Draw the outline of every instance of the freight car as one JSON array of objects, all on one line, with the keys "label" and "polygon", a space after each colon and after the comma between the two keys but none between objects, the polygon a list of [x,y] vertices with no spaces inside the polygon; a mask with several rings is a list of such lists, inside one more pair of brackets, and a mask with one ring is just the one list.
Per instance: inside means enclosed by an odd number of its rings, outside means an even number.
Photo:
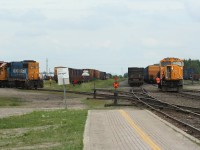
[{"label": "freight car", "polygon": [[106,72],[104,72],[100,71],[100,78],[98,79],[102,80],[106,80]]},{"label": "freight car", "polygon": [[83,69],[83,72],[87,72],[89,75],[90,76],[86,76],[82,77],[84,78],[84,82],[88,82],[93,80],[95,76],[95,70],[93,69]]},{"label": "freight car", "polygon": [[84,81],[86,82],[94,80],[95,77],[95,79],[106,80],[106,72],[98,71],[100,70],[90,69],[83,69],[83,71],[87,71],[89,75],[88,77],[84,77]]},{"label": "freight car", "polygon": [[82,77],[83,71],[82,69],[68,68],[69,70],[69,79],[71,84],[80,84],[84,82],[84,78]]},{"label": "freight car", "polygon": [[[68,68],[69,74],[69,79],[71,84],[76,84],[76,83],[80,84],[84,82],[88,82],[93,80],[94,78],[102,80],[105,80],[106,78],[106,72],[98,71],[100,70],[90,69],[82,69]],[[57,83],[58,79],[57,74],[57,69],[60,68],[67,68],[65,67],[55,67],[54,70],[54,79]],[[83,76],[81,75],[85,72],[86,72],[90,75],[88,76]]]},{"label": "freight car", "polygon": [[106,79],[108,79],[112,78],[112,74],[108,73],[106,75]]},{"label": "freight car", "polygon": [[[69,80],[71,84],[81,84],[84,80],[82,76],[83,70],[82,69],[68,68],[69,75]],[[54,79],[57,83],[58,81],[57,70],[60,68],[66,68],[68,67],[59,66],[61,67],[54,67]]]},{"label": "freight car", "polygon": [[192,68],[188,68],[184,67],[183,70],[183,76],[184,80],[188,80],[192,79],[192,75],[194,74],[194,70]]},{"label": "freight car", "polygon": [[200,74],[192,74],[192,78],[190,79],[197,81],[199,81],[200,79]]},{"label": "freight car", "polygon": [[143,85],[144,81],[144,68],[133,67],[129,67],[128,70],[128,84],[131,86],[139,86]]},{"label": "freight car", "polygon": [[35,61],[31,60],[26,60],[22,61],[16,62],[3,63],[1,64],[0,69],[1,70],[0,79],[1,79],[0,84],[1,87],[19,87],[29,89],[35,88],[35,89],[44,87],[43,86],[43,80],[40,79],[39,72],[39,63]]},{"label": "freight car", "polygon": [[156,78],[159,72],[159,65],[151,65],[147,66],[144,70],[144,81],[148,83],[156,83]]},{"label": "freight car", "polygon": [[162,90],[163,91],[178,91],[183,89],[183,68],[184,64],[183,60],[182,60],[178,58],[165,58],[160,61],[160,75],[159,73],[160,81],[160,86],[159,86]]}]

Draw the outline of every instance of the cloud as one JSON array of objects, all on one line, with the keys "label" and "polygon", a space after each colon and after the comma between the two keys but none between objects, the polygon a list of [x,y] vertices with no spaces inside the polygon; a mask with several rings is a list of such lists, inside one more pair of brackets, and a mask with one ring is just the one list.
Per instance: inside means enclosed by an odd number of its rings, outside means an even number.
[{"label": "cloud", "polygon": [[192,18],[193,19],[197,21],[200,21],[200,1],[198,0],[186,0],[185,3],[185,7],[188,13]]},{"label": "cloud", "polygon": [[157,1],[153,0],[155,1],[148,1],[132,2],[128,3],[128,8],[133,11],[140,11],[148,13],[162,13],[172,11],[179,11],[184,9],[184,4],[180,2],[176,1]]},{"label": "cloud", "polygon": [[158,46],[159,42],[157,39],[153,38],[146,38],[142,40],[143,45],[149,47],[153,47]]},{"label": "cloud", "polygon": [[47,18],[38,10],[30,10],[23,12],[25,11],[20,11],[14,12],[6,10],[1,10],[0,13],[0,20],[2,21],[17,22],[25,23],[38,22],[44,21]]}]

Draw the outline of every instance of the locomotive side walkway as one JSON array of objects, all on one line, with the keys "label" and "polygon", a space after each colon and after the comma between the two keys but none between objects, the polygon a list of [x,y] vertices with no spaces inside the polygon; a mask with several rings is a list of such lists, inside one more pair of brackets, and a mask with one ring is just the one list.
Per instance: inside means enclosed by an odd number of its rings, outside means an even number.
[{"label": "locomotive side walkway", "polygon": [[191,137],[177,128],[163,120],[159,118],[150,112],[146,110],[128,109],[123,110],[89,110],[88,117],[86,123],[84,135],[84,150],[200,150],[200,144],[196,144],[200,141]]}]

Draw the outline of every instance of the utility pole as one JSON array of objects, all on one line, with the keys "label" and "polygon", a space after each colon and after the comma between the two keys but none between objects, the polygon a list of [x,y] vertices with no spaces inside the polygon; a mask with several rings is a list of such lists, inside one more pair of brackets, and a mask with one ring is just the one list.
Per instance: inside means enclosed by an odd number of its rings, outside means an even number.
[{"label": "utility pole", "polygon": [[46,58],[46,76],[48,76],[48,58]]}]

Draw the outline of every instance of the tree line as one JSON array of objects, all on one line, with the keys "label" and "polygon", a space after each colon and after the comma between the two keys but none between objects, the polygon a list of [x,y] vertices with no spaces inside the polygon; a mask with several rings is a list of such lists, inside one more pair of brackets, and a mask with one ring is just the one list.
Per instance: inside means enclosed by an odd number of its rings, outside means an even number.
[{"label": "tree line", "polygon": [[184,62],[184,68],[188,69],[192,69],[195,74],[200,74],[200,61],[198,60],[197,60],[187,59],[189,60],[185,59]]}]

